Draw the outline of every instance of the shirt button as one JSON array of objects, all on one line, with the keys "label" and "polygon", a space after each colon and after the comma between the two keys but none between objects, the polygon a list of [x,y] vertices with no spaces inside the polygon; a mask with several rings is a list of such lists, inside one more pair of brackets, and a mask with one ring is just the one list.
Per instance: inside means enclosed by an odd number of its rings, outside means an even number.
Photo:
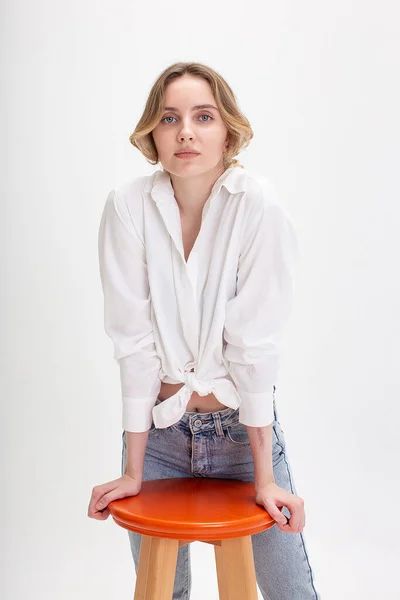
[{"label": "shirt button", "polygon": [[196,419],[194,422],[194,426],[199,427],[202,425],[202,421],[200,419]]}]

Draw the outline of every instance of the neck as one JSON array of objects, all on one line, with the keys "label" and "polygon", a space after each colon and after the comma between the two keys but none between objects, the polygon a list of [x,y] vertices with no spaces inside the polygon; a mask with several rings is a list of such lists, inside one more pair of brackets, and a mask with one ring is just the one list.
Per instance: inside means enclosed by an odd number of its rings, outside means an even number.
[{"label": "neck", "polygon": [[213,186],[219,177],[224,173],[225,169],[221,165],[217,167],[199,175],[190,177],[181,177],[170,173],[171,182],[174,190],[175,198],[180,210],[181,215],[185,217],[192,217],[197,218],[202,212],[204,206],[210,195]]}]

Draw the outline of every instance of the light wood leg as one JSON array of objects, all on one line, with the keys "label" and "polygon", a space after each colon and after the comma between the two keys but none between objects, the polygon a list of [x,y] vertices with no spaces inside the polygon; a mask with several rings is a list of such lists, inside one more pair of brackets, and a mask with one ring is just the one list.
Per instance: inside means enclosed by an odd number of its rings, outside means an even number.
[{"label": "light wood leg", "polygon": [[220,600],[257,600],[258,597],[251,535],[242,537],[221,540],[221,546],[214,546],[217,571],[218,584]]},{"label": "light wood leg", "polygon": [[134,600],[146,600],[146,593],[147,577],[151,544],[152,537],[142,535],[139,558],[138,570],[135,587]]},{"label": "light wood leg", "polygon": [[225,573],[224,559],[222,550],[221,545],[215,545],[214,548],[216,567],[218,584],[219,596],[219,600],[229,600],[228,593],[227,583]]},{"label": "light wood leg", "polygon": [[152,537],[142,535],[137,578],[136,582],[134,600],[172,600],[175,577],[179,545],[179,540],[173,539]]}]

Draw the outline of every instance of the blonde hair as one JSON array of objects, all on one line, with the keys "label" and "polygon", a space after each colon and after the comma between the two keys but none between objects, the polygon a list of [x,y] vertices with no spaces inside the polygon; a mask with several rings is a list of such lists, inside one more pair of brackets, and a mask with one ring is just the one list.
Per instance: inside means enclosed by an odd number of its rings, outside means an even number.
[{"label": "blonde hair", "polygon": [[247,147],[253,136],[253,131],[248,120],[240,110],[235,96],[231,88],[222,76],[211,68],[203,64],[194,62],[177,62],[166,68],[155,81],[151,89],[142,115],[129,139],[133,146],[137,148],[153,166],[159,162],[158,154],[151,131],[158,125],[164,111],[164,98],[167,85],[173,80],[186,74],[197,77],[201,77],[209,83],[222,119],[228,131],[229,144],[223,155],[223,162],[225,170],[231,166],[244,167],[234,157],[243,149]]}]

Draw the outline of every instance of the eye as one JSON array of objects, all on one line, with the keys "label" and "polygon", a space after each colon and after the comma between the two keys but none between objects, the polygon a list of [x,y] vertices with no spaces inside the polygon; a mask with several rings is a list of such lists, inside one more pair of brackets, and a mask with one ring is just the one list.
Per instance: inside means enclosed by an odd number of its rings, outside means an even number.
[{"label": "eye", "polygon": [[176,117],[168,116],[166,117],[164,117],[161,121],[161,122],[165,122],[167,118],[168,119],[172,119]]},{"label": "eye", "polygon": [[[213,117],[207,114],[202,114],[200,115],[200,119],[201,121],[201,117],[207,117],[207,120],[203,120],[200,122],[209,122],[209,120],[213,120]],[[161,122],[164,123],[168,124],[172,122],[170,121],[165,121],[168,119],[175,119],[175,117],[171,116],[167,116],[162,119]]]}]

